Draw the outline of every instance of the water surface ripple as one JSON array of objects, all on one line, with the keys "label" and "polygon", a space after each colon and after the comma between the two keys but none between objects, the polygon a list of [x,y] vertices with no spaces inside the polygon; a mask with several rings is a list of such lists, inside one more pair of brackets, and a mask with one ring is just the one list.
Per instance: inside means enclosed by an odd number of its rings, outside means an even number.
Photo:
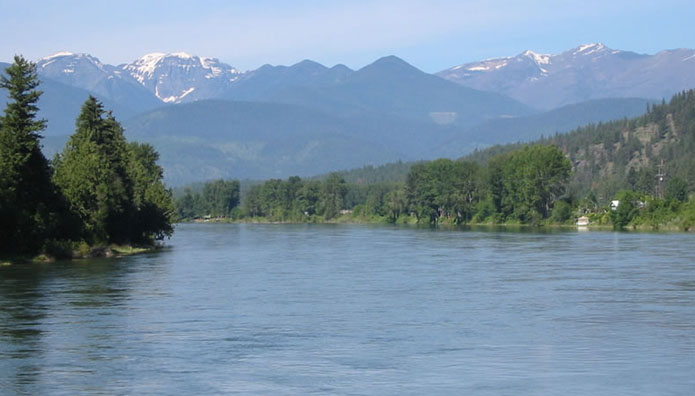
[{"label": "water surface ripple", "polygon": [[4,395],[148,394],[349,395],[692,395],[695,391],[695,235],[654,233],[445,231],[428,229],[326,225],[190,225],[180,225],[166,250],[133,257],[0,268],[0,393]]}]

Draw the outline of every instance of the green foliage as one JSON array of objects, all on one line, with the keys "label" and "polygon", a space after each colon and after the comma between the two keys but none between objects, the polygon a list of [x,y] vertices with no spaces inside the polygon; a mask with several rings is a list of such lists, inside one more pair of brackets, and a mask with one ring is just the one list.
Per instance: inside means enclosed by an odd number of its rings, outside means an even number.
[{"label": "green foliage", "polygon": [[127,173],[128,159],[126,152],[126,141],[121,127],[110,114],[106,113],[96,98],[90,96],[83,106],[77,121],[77,131],[71,137],[62,153],[57,159],[54,179],[70,202],[72,209],[79,215],[85,226],[85,236],[90,242],[103,243],[114,242],[119,243],[130,242],[132,223],[135,219],[135,209],[133,182]]},{"label": "green foliage", "polygon": [[688,186],[686,182],[682,179],[678,177],[669,180],[666,190],[665,197],[668,200],[675,200],[681,202],[687,201],[688,195]]},{"label": "green foliage", "polygon": [[78,244],[72,241],[63,239],[58,240],[54,239],[50,239],[45,241],[41,250],[44,253],[48,255],[57,259],[68,259],[73,257],[73,251],[80,246]]},{"label": "green foliage", "polygon": [[[332,221],[339,217],[343,210],[356,210],[359,217],[373,219],[384,219],[388,217],[394,220],[406,210],[407,203],[401,189],[401,183],[347,184],[340,174],[334,173],[322,180],[303,180],[295,175],[286,180],[270,179],[261,184],[253,184],[244,196],[241,207],[236,206],[231,210],[232,218],[245,218],[249,220],[259,219],[263,221],[298,222]],[[183,195],[175,202],[181,219],[193,219],[210,215],[208,201],[203,194],[195,194],[191,188],[186,188]],[[213,184],[221,181],[205,183],[203,191],[210,189]]]},{"label": "green foliage", "polygon": [[641,198],[639,194],[629,190],[625,190],[618,193],[615,198],[619,201],[618,207],[612,212],[612,222],[615,229],[623,229],[632,221],[637,214],[640,206],[644,203],[639,199]]},{"label": "green foliage", "polygon": [[511,207],[506,211],[512,212],[512,216],[523,222],[528,222],[548,218],[556,199],[563,195],[570,175],[571,165],[569,161],[561,151],[553,146],[534,145],[527,146],[520,150],[511,154],[504,165],[505,184],[507,193],[506,204]]},{"label": "green foliage", "polygon": [[0,255],[28,255],[42,252],[58,258],[71,257],[73,251],[89,250],[88,243],[145,243],[171,235],[173,208],[171,193],[162,183],[162,169],[157,165],[158,155],[151,146],[134,143],[128,145],[120,125],[93,96],[86,101],[76,122],[77,130],[67,144],[62,154],[56,157],[53,170],[40,151],[40,132],[45,126],[45,121],[36,119],[39,92],[35,65],[18,56],[0,80],[0,86],[10,93],[10,101],[0,122],[0,192]]},{"label": "green foliage", "polygon": [[447,159],[439,159],[431,162],[414,164],[406,180],[406,194],[412,211],[420,221],[436,223],[444,220],[456,223],[470,222],[476,211],[476,206],[483,196],[483,189],[480,166],[475,163],[462,161],[454,161]]},{"label": "green foliage", "polygon": [[220,179],[206,184],[203,190],[202,199],[207,208],[207,211],[210,216],[219,217],[225,217],[230,216],[231,212],[239,203],[239,196],[240,186],[239,182],[235,180],[231,181],[225,181]]},{"label": "green foliage", "polygon": [[[244,198],[242,215],[248,218],[260,218],[271,221],[309,221],[335,219],[343,209],[353,211],[351,217],[358,221],[381,221],[395,223],[407,223],[413,220],[408,214],[413,214],[418,222],[460,224],[472,222],[536,222],[549,217],[555,201],[564,194],[570,167],[569,162],[557,148],[544,146],[526,148],[493,158],[487,166],[468,161],[442,159],[412,164],[404,183],[385,182],[364,184],[346,183],[340,174],[334,173],[321,180],[306,181],[294,176],[286,180],[273,179],[251,187]],[[196,203],[200,198],[188,189],[177,202],[179,213],[184,217],[200,216],[202,212],[196,212]],[[564,222],[571,218],[571,208],[568,202],[554,216]]]},{"label": "green foliage", "polygon": [[132,225],[131,238],[137,241],[146,241],[150,238],[160,239],[171,236],[173,232],[172,222],[175,216],[175,207],[171,190],[167,189],[163,181],[163,170],[157,163],[159,156],[151,145],[132,142],[127,144],[128,174],[133,184],[133,194],[132,198],[135,209],[135,214]]},{"label": "green foliage", "polygon": [[19,56],[15,56],[13,64],[5,70],[6,75],[0,76],[0,87],[8,90],[9,98],[4,114],[0,119],[0,219],[0,253],[9,254],[32,254],[38,252],[46,238],[64,238],[72,236],[74,232],[74,222],[69,213],[65,212],[65,202],[51,182],[52,169],[40,149],[40,133],[45,127],[46,121],[37,119],[38,108],[36,104],[41,94],[37,89],[39,82],[36,72],[36,65]]},{"label": "green foliage", "polygon": [[413,165],[406,181],[406,190],[411,209],[421,221],[436,223],[443,221],[459,223],[490,220],[494,222],[514,221],[523,223],[538,222],[549,217],[555,200],[564,194],[571,166],[564,154],[555,147],[538,145],[527,147],[491,158],[485,167],[472,162],[443,159]]},{"label": "green foliage", "polygon": [[391,191],[385,196],[386,213],[388,217],[389,222],[394,223],[403,215],[407,215],[407,197],[405,193],[402,188],[392,187]]},{"label": "green foliage", "polygon": [[561,224],[566,223],[573,218],[573,210],[572,205],[568,202],[564,200],[556,201],[550,218],[553,223]]},{"label": "green foliage", "polygon": [[158,153],[148,144],[127,143],[120,125],[98,100],[90,96],[83,106],[76,123],[77,129],[55,161],[54,181],[68,199],[72,211],[78,215],[84,227],[82,237],[90,243],[148,243],[151,238],[160,239],[171,235],[174,207],[171,193],[162,182],[162,169],[157,165]]},{"label": "green foliage", "polygon": [[[368,165],[361,168],[352,169],[347,171],[338,172],[347,183],[361,185],[376,185],[384,183],[401,183],[405,182],[408,173],[413,162],[404,162],[400,161],[377,166]],[[318,176],[316,179],[323,180],[329,176],[327,175]]]},{"label": "green foliage", "polygon": [[345,197],[347,193],[347,189],[345,181],[338,173],[331,173],[328,177],[321,185],[319,211],[327,219],[331,219],[337,216],[343,207]]},{"label": "green foliage", "polygon": [[[544,145],[555,145],[569,158],[572,170],[568,184],[562,182],[568,174],[567,162],[549,153],[524,154],[525,145],[517,144],[498,146],[472,154],[469,158],[486,165],[488,198],[495,211],[479,209],[475,219],[479,221],[485,216],[497,221],[537,222],[551,213],[551,220],[557,222],[567,214],[564,204],[557,203],[557,197],[586,197],[578,202],[578,212],[588,214],[594,223],[611,224],[617,229],[628,227],[663,227],[687,229],[692,227],[691,203],[686,202],[695,184],[695,89],[676,94],[668,103],[650,106],[644,116],[586,126],[567,134],[558,134],[550,138],[537,140],[528,150]],[[539,176],[549,169],[558,176],[548,184],[534,182],[534,175]],[[667,182],[665,186],[657,182],[657,167],[663,163]],[[617,211],[600,209],[613,199],[621,201]],[[548,168],[534,165],[542,156],[551,155],[541,161],[553,164]],[[665,199],[656,199],[657,191],[664,192]],[[558,206],[554,211],[551,204],[554,200]]]}]

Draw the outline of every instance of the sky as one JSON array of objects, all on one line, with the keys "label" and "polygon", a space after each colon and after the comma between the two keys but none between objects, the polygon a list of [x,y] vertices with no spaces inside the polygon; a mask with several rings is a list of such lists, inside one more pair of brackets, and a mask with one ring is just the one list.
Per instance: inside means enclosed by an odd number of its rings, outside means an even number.
[{"label": "sky", "polygon": [[695,48],[695,1],[671,0],[652,1],[634,0],[535,1],[497,0],[480,1],[422,0],[359,0],[341,1],[296,0],[290,1],[268,0],[237,1],[229,0],[167,0],[16,1],[0,0],[0,61],[9,62],[16,53],[33,60],[61,51],[92,54],[105,63],[116,64],[126,63],[152,52],[187,52],[195,55],[215,57],[243,71],[255,69],[264,64],[290,65],[308,58],[328,66],[343,64],[356,70],[385,55],[396,55],[424,71],[433,73],[459,64],[490,58],[516,55],[528,49],[541,53],[558,53],[586,43],[601,42],[611,48],[652,54],[664,49]]}]

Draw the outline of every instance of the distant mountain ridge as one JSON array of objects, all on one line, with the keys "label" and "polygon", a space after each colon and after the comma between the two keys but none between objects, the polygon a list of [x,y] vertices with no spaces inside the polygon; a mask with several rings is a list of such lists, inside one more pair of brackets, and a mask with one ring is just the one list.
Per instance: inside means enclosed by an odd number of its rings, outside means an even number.
[{"label": "distant mountain ridge", "polygon": [[161,106],[160,100],[154,96],[144,87],[127,73],[123,73],[118,67],[102,63],[99,59],[88,54],[75,54],[67,52],[61,52],[41,59],[37,63],[38,73],[42,80],[50,79],[69,86],[86,90],[115,103],[119,103],[121,107],[129,108],[128,116],[139,112]]},{"label": "distant mountain ridge", "polygon": [[529,50],[515,56],[492,59],[455,66],[437,73],[441,77],[465,86],[506,95],[528,105],[544,109],[550,109],[565,105],[594,99],[638,97],[655,99],[668,98],[680,91],[695,87],[695,49],[664,50],[654,55],[647,55],[612,49],[600,43],[584,44],[559,54],[539,54]]},{"label": "distant mountain ridge", "polygon": [[[569,83],[557,91],[537,91],[541,96],[524,104],[498,91],[515,88],[515,76],[500,80],[488,71],[495,70],[519,71],[527,81],[551,80],[562,58],[528,51],[521,55],[458,68],[469,74],[487,78],[494,89],[483,90],[423,72],[396,56],[386,56],[356,71],[340,64],[330,68],[308,59],[288,67],[265,65],[255,70],[243,72],[216,59],[180,53],[151,53],[130,63],[116,66],[108,65],[87,54],[60,53],[41,59],[38,63],[42,94],[39,116],[49,120],[43,144],[48,157],[61,150],[68,135],[74,132],[75,119],[88,95],[95,95],[123,123],[130,138],[152,143],[161,155],[167,182],[175,185],[221,177],[250,178],[286,177],[294,174],[309,176],[335,170],[374,165],[397,160],[422,160],[445,156],[457,158],[477,148],[551,135],[593,123],[634,116],[643,110],[652,98],[623,98],[624,91],[614,90],[617,98],[584,101],[543,112],[533,108],[549,100],[573,92]],[[598,65],[605,56],[620,56],[631,62],[650,56],[610,50],[600,45],[587,45],[569,52],[566,58],[595,59]],[[593,67],[579,67],[589,75],[575,81],[592,81]],[[579,70],[568,60],[568,69]],[[680,74],[675,73],[674,81],[680,81]],[[0,90],[0,100],[6,94]]]},{"label": "distant mountain ridge", "polygon": [[[407,66],[413,67],[395,57],[387,57],[355,71],[343,65],[337,65],[329,68],[311,60],[305,60],[291,66],[277,66],[265,65],[255,70],[243,72],[215,58],[192,55],[184,52],[147,54],[129,63],[114,66],[103,63],[91,55],[61,52],[38,60],[40,75],[73,86],[94,92],[117,103],[129,102],[131,107],[147,110],[166,104],[183,103],[208,99],[221,99],[282,102],[308,105],[323,104],[347,105],[344,94],[333,92],[319,92],[323,88],[331,88],[345,84],[355,85],[359,75],[363,75],[376,64],[382,66],[389,58],[395,70],[396,58]],[[682,90],[695,87],[695,49],[665,50],[653,55],[647,55],[612,49],[600,43],[590,43],[556,54],[542,54],[529,50],[517,55],[458,65],[434,74],[439,77],[473,89],[501,94],[534,108],[546,110],[584,101],[605,98],[640,98],[657,99],[666,98]],[[407,81],[401,81],[401,88],[407,85]],[[382,78],[390,77],[387,72]],[[350,103],[355,98],[347,98]]]},{"label": "distant mountain ridge", "polygon": [[443,113],[451,114],[450,124],[471,125],[488,119],[506,116],[521,116],[531,114],[534,110],[502,95],[467,88],[423,72],[395,56],[386,56],[356,71],[339,66],[327,68],[314,62],[306,61],[287,68],[262,67],[258,72],[263,74],[263,78],[254,76],[240,82],[238,88],[233,86],[225,98],[235,100],[247,100],[295,104],[313,108],[338,116],[379,115],[409,119],[432,124],[438,120],[432,116]]}]

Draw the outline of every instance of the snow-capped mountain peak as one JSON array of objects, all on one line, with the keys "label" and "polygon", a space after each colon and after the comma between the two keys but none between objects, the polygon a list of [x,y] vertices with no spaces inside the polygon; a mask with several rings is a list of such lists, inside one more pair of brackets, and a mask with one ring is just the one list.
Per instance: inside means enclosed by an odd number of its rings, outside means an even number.
[{"label": "snow-capped mountain peak", "polygon": [[184,59],[191,59],[195,57],[195,56],[192,55],[182,51],[178,52],[177,52],[169,54],[169,56]]},{"label": "snow-capped mountain peak", "polygon": [[558,54],[548,54],[538,53],[532,50],[527,50],[516,56],[492,59],[459,65],[438,73],[442,77],[461,83],[465,80],[475,79],[486,74],[506,75],[502,79],[506,78],[523,79],[532,82],[546,77],[563,69],[567,66],[588,61],[595,62],[604,56],[619,54],[623,51],[612,50],[601,43],[590,43],[581,45],[568,51]]},{"label": "snow-capped mountain peak", "polygon": [[532,67],[531,71],[527,72],[529,78],[537,78],[548,73],[546,67],[552,63],[553,55],[537,53],[531,50],[528,50],[514,57],[495,58],[456,66],[448,70],[450,74],[454,73],[459,76],[451,79],[456,80],[490,72],[502,72],[510,68],[517,71],[521,68],[525,68]]},{"label": "snow-capped mountain peak", "polygon": [[114,66],[102,63],[99,59],[91,55],[83,53],[61,52],[42,58],[37,63],[37,71],[41,79],[50,79],[74,87],[86,90],[100,98],[118,102],[123,98],[129,98],[126,107],[140,110],[150,108],[158,104],[156,98],[127,74]]},{"label": "snow-capped mountain peak", "polygon": [[[687,49],[665,50],[653,55],[612,49],[599,42],[581,45],[553,55],[539,54],[529,50],[514,57],[466,64],[442,71],[438,75],[444,78],[472,88],[500,93],[535,107],[552,108],[582,101],[612,97],[638,97],[651,98],[668,97],[682,89],[694,86],[695,50]],[[498,69],[487,67],[495,62],[506,65]]]},{"label": "snow-capped mountain peak", "polygon": [[585,44],[578,47],[574,50],[573,55],[590,55],[604,50],[608,47],[601,43],[588,43],[590,44]]},{"label": "snow-capped mountain peak", "polygon": [[551,63],[551,59],[552,55],[548,54],[540,54],[530,50],[528,50],[520,55],[526,57],[532,60],[540,70],[543,74],[547,74],[548,70],[542,66],[547,65]]},{"label": "snow-capped mountain peak", "polygon": [[[60,64],[63,73],[72,73],[77,65],[82,64],[89,64],[101,70],[104,70],[104,64],[97,58],[88,54],[82,53],[73,53],[64,51],[39,59],[37,64],[40,69],[55,69],[56,64]],[[60,74],[61,70],[53,70],[54,73],[59,72]]]},{"label": "snow-capped mountain peak", "polygon": [[131,63],[127,69],[133,77],[137,80],[142,84],[147,77],[151,77],[154,73],[156,69],[157,65],[166,55],[165,53],[154,52],[156,53],[150,53],[145,55]]},{"label": "snow-capped mountain peak", "polygon": [[69,56],[73,56],[74,55],[72,52],[62,51],[42,58],[38,61],[48,61],[52,59],[57,58]]},{"label": "snow-capped mountain peak", "polygon": [[157,52],[147,54],[131,63],[119,66],[120,69],[127,73],[161,100],[168,103],[176,103],[202,99],[213,96],[213,93],[227,88],[228,84],[237,79],[240,73],[234,68],[221,62],[217,59],[209,57],[200,57],[183,52],[178,52],[166,54]]},{"label": "snow-capped mountain peak", "polygon": [[550,59],[552,55],[548,54],[540,54],[530,50],[526,50],[522,55],[527,57],[533,59],[535,63],[540,64],[538,65],[544,64],[548,64],[550,63]]},{"label": "snow-capped mountain peak", "polygon": [[60,52],[40,59],[37,63],[38,70],[41,74],[60,81],[70,83],[71,80],[76,78],[82,82],[87,78],[92,81],[86,85],[90,86],[96,81],[109,76],[114,76],[114,67],[104,64],[97,58],[91,55],[83,53]]}]

